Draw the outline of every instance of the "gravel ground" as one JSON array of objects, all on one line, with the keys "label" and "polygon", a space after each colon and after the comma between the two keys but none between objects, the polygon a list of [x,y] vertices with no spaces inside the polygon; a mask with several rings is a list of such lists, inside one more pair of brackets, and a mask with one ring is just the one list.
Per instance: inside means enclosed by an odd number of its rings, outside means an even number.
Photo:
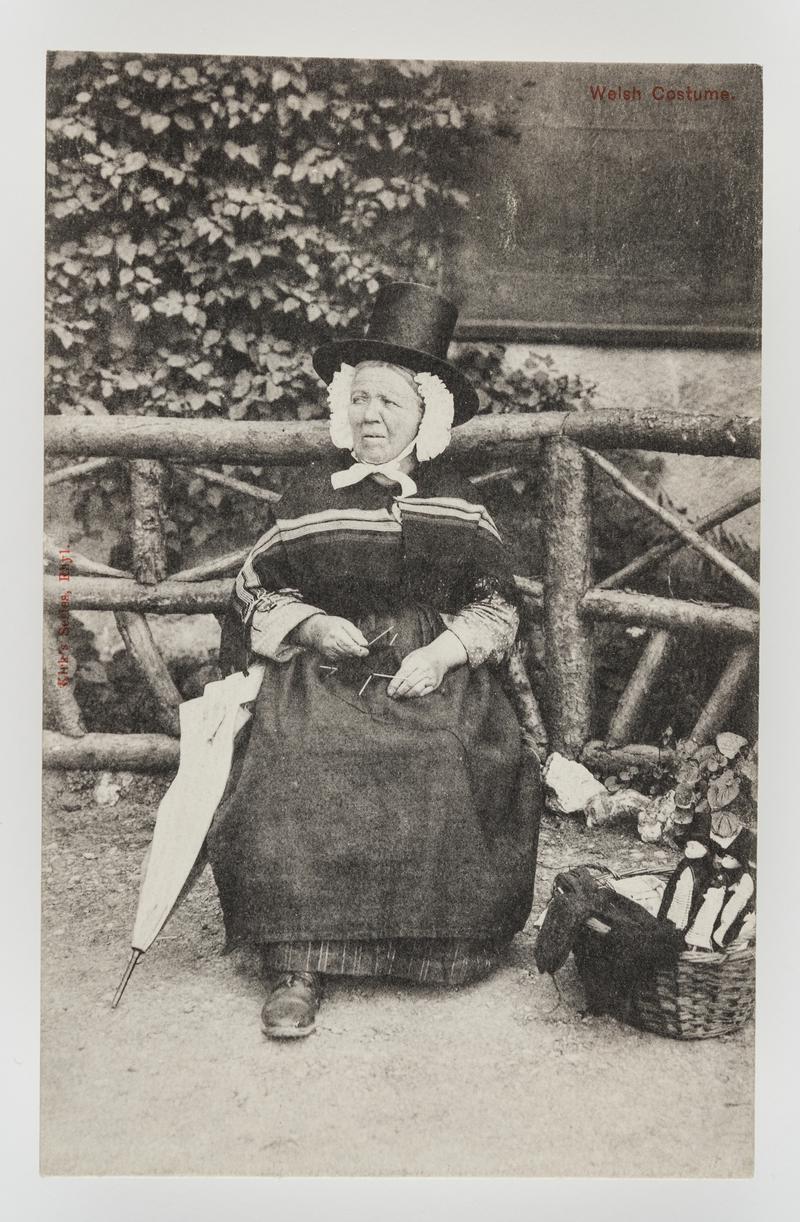
[{"label": "gravel ground", "polygon": [[[753,1025],[728,1038],[684,1043],[647,1035],[607,1018],[581,1017],[582,991],[571,961],[555,984],[534,969],[532,927],[518,936],[507,964],[486,982],[450,991],[375,981],[329,983],[314,1037],[284,1045],[266,1041],[258,1028],[262,989],[254,963],[241,954],[222,956],[223,930],[213,880],[207,870],[137,969],[119,1010],[109,1005],[127,956],[141,864],[166,779],[134,778],[114,806],[97,806],[94,774],[46,775],[43,831],[42,1172],[57,1175],[428,1175],[729,1177],[752,1175]],[[664,868],[674,861],[670,851],[640,844],[629,829],[586,833],[579,820],[547,816],[541,838],[535,912],[545,904],[555,872],[568,865],[598,860],[617,870]]]}]

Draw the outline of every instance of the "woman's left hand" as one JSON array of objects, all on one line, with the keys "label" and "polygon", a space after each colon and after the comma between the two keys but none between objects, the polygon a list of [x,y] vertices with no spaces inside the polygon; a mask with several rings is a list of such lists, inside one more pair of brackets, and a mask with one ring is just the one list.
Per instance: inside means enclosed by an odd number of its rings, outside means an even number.
[{"label": "woman's left hand", "polygon": [[414,698],[429,694],[439,688],[445,673],[445,668],[432,654],[428,646],[415,649],[404,658],[398,670],[387,686],[387,695],[396,698]]},{"label": "woman's left hand", "polygon": [[387,689],[387,696],[405,699],[426,696],[437,690],[448,671],[467,662],[466,652],[460,641],[447,630],[428,645],[412,651],[403,660],[398,670],[389,683]]}]

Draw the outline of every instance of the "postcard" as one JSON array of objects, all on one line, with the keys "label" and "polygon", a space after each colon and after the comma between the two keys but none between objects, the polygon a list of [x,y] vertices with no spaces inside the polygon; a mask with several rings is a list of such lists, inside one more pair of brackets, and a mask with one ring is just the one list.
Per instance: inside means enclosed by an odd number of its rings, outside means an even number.
[{"label": "postcard", "polygon": [[52,49],[47,64],[44,729],[42,908],[41,1172],[46,1176],[742,1178],[752,1176],[758,763],[762,72],[756,64],[374,59],[146,52]]}]

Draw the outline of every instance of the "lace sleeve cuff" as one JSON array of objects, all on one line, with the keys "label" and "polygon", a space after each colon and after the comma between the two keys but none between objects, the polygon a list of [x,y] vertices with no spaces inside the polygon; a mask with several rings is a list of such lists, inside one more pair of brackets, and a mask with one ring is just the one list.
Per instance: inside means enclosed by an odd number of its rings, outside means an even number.
[{"label": "lace sleeve cuff", "polygon": [[519,617],[516,608],[498,593],[494,592],[481,599],[467,605],[457,615],[442,615],[447,628],[457,636],[467,652],[468,664],[472,670],[485,663],[499,664],[509,655],[515,641],[519,623]]},{"label": "lace sleeve cuff", "polygon": [[305,620],[316,614],[323,613],[321,609],[303,602],[298,591],[282,590],[261,597],[251,619],[251,649],[257,654],[277,662],[286,662],[302,651],[300,646],[287,643],[285,639],[292,630]]}]

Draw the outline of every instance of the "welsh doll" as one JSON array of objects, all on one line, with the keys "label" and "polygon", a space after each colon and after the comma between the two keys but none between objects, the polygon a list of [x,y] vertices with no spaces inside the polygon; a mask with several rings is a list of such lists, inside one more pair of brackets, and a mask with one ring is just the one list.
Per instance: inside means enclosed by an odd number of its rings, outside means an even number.
[{"label": "welsh doll", "polygon": [[660,917],[686,933],[686,946],[694,949],[719,950],[733,942],[740,931],[745,918],[753,910],[755,891],[755,835],[745,826],[737,812],[730,807],[716,812],[696,813],[686,833],[684,855],[667,884],[659,911]]}]

